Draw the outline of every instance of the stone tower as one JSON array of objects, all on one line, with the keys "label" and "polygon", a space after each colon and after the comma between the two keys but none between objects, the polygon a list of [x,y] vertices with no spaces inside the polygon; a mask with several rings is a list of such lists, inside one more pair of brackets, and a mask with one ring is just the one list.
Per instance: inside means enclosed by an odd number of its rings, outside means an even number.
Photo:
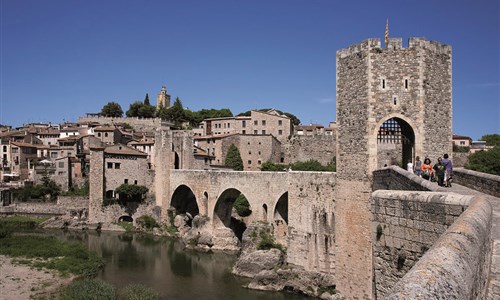
[{"label": "stone tower", "polygon": [[171,97],[168,93],[167,95],[166,86],[162,86],[162,88],[157,97],[157,108],[158,110],[161,106],[163,107],[168,108],[170,107],[170,103]]},{"label": "stone tower", "polygon": [[402,38],[390,38],[386,48],[382,48],[380,39],[368,39],[359,44],[337,51],[336,59],[337,143],[337,186],[338,198],[336,203],[337,261],[337,278],[339,291],[351,299],[373,298],[373,277],[370,226],[370,198],[372,190],[372,172],[382,166],[396,163],[405,165],[409,160],[413,161],[416,156],[428,157],[434,162],[445,153],[452,153],[452,52],[450,46],[419,38],[410,38],[408,48],[402,48]]}]

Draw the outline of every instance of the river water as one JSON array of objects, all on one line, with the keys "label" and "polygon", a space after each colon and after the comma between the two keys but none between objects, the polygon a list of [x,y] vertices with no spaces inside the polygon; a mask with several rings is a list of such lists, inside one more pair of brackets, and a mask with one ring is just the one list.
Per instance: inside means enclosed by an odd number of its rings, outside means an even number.
[{"label": "river water", "polygon": [[159,292],[162,299],[239,299],[260,299],[264,300],[305,299],[308,297],[294,294],[278,292],[266,292],[250,290],[243,287],[249,280],[231,274],[231,268],[236,259],[235,254],[221,253],[205,253],[184,250],[182,244],[175,239],[159,238],[146,235],[110,232],[76,232],[72,231],[64,232],[51,233],[70,241],[76,241],[86,244],[91,251],[95,251],[105,259],[105,267],[98,277],[114,286],[118,291],[127,285],[139,283],[152,288]]}]

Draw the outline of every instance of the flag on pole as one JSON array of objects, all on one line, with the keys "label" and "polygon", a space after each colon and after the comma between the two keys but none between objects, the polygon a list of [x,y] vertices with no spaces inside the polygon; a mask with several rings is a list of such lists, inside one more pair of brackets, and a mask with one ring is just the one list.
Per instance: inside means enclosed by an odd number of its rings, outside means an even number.
[{"label": "flag on pole", "polygon": [[388,18],[386,22],[385,35],[385,42],[386,48],[387,48],[389,40],[389,33],[388,20]]}]

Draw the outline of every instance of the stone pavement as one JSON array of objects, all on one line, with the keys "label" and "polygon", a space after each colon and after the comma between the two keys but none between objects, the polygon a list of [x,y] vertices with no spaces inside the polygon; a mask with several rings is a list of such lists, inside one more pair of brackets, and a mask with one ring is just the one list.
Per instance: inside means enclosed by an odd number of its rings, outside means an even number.
[{"label": "stone pavement", "polygon": [[451,192],[464,195],[485,195],[492,206],[493,213],[491,233],[492,245],[492,252],[490,270],[488,282],[487,299],[489,300],[500,299],[500,198],[487,195],[480,192],[454,183],[451,188],[438,187],[436,191],[443,192]]}]

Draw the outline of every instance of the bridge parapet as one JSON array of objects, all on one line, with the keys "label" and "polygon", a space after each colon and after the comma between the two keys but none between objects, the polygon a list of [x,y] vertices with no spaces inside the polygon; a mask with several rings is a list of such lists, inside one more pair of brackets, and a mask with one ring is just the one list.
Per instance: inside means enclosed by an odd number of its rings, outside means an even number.
[{"label": "bridge parapet", "polygon": [[453,178],[454,182],[459,184],[476,190],[486,194],[491,195],[495,197],[500,197],[500,176],[478,172],[472,170],[468,170],[463,168],[454,168],[453,173]]},{"label": "bridge parapet", "polygon": [[[484,196],[476,196],[470,200],[470,206],[446,231],[402,279],[397,282],[390,292],[386,295],[385,299],[485,299],[486,289],[490,264],[491,250],[492,252],[490,235],[492,226],[492,207]],[[378,192],[379,195],[387,192]],[[381,273],[376,270],[376,275]]]},{"label": "bridge parapet", "polygon": [[430,181],[422,179],[422,178],[397,166],[391,166],[383,168],[373,171],[373,190],[403,190],[426,191],[436,191],[440,188],[434,183],[431,183]]}]

